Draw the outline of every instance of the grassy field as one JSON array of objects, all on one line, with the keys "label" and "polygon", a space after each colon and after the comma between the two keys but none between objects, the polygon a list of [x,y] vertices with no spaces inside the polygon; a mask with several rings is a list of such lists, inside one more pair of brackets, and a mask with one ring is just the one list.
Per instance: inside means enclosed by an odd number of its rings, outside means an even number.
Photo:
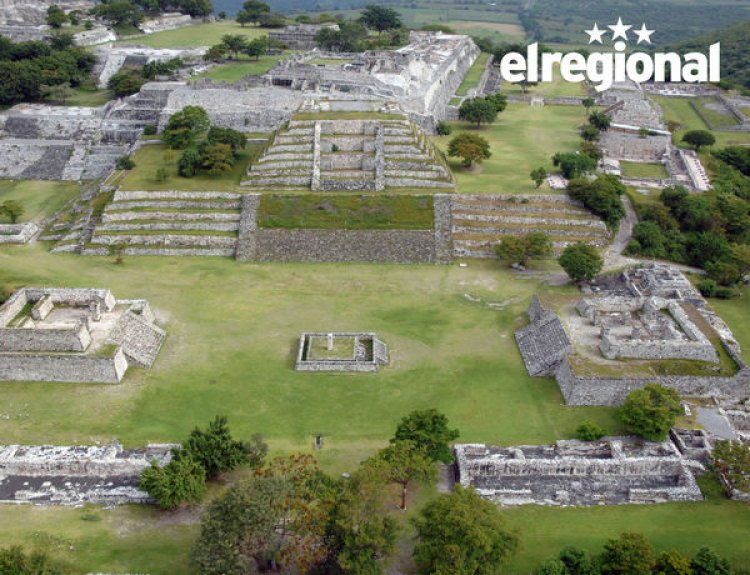
[{"label": "grassy field", "polygon": [[[448,159],[457,181],[457,193],[538,193],[529,175],[533,169],[542,166],[552,171],[551,157],[557,152],[572,151],[578,148],[579,142],[577,127],[583,120],[584,112],[583,107],[557,106],[533,107],[521,104],[509,104],[508,108],[498,116],[496,123],[478,130],[463,122],[453,123],[453,135],[434,139],[441,150],[446,151],[449,140],[461,131],[479,134],[490,142],[492,157],[472,171],[466,171],[457,159]],[[545,183],[541,191],[550,192]]]},{"label": "grassy field", "polygon": [[[546,98],[584,96],[585,90],[582,83],[573,83],[564,81],[557,71],[552,82],[540,82],[535,86],[528,87],[526,94],[531,95],[540,95]],[[508,83],[503,83],[502,92],[509,95],[524,95],[520,85]]]},{"label": "grassy field", "polygon": [[[75,182],[22,180],[0,180],[0,203],[9,200],[16,200],[23,205],[25,212],[19,221],[23,222],[30,221],[39,221],[54,214],[68,202],[80,193],[80,185]],[[10,223],[10,219],[4,214],[0,214],[0,223]]]},{"label": "grassy field", "polygon": [[466,95],[469,90],[476,87],[479,83],[483,74],[490,55],[482,52],[467,72],[461,84],[457,90],[455,95],[462,96]]},{"label": "grassy field", "polygon": [[[656,96],[652,96],[653,100],[662,107],[665,122],[673,121],[680,124],[681,128],[672,133],[675,144],[686,146],[680,142],[682,137],[686,131],[695,130],[708,130],[709,128],[703,120],[692,107],[689,100],[685,98],[671,98]],[[712,131],[716,139],[715,147],[731,145],[750,145],[750,133]]]},{"label": "grassy field", "polygon": [[75,90],[74,91],[74,95],[67,101],[67,105],[76,106],[96,107],[104,105],[115,97],[112,91],[104,89],[100,90],[85,90],[80,88]]},{"label": "grassy field", "polygon": [[285,57],[284,55],[265,55],[256,60],[240,60],[216,66],[212,68],[207,72],[195,77],[198,78],[206,78],[218,81],[224,81],[233,82],[249,75],[263,75]]},{"label": "grassy field", "polygon": [[620,161],[623,176],[629,178],[636,178],[659,179],[668,177],[668,172],[663,164],[656,164],[636,162],[632,162]]},{"label": "grassy field", "polygon": [[[136,166],[133,170],[124,172],[120,181],[121,189],[128,191],[159,191],[168,190],[201,191],[205,190],[224,191],[233,191],[239,189],[239,184],[244,176],[248,164],[261,147],[257,145],[248,145],[231,170],[219,175],[200,174],[192,178],[185,178],[178,175],[177,170],[177,163],[182,153],[182,150],[172,150],[162,144],[150,144],[142,147],[133,156]],[[166,181],[160,183],[156,178],[156,173],[159,168],[164,168],[168,175]]]},{"label": "grassy field", "polygon": [[523,41],[525,37],[525,32],[523,28],[520,24],[499,22],[462,20],[449,20],[444,23],[458,33],[485,38],[489,38],[495,43],[506,43]]},{"label": "grassy field", "polygon": [[273,228],[380,229],[431,229],[433,225],[433,204],[431,196],[398,195],[394,196],[337,194],[323,195],[309,193],[302,195],[274,195],[266,194],[262,196],[258,212],[258,223],[260,227]]},{"label": "grassy field", "polygon": [[240,34],[246,36],[248,40],[267,35],[269,30],[250,26],[244,27],[232,20],[196,25],[145,35],[126,41],[126,43],[149,46],[155,48],[190,48],[215,45],[221,42],[223,36],[227,34]]}]

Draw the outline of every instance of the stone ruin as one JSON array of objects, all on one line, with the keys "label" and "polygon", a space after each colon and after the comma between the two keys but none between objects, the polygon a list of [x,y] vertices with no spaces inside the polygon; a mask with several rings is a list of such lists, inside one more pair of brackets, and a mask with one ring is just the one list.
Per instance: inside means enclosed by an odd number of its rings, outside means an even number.
[{"label": "stone ruin", "polygon": [[650,442],[634,437],[614,437],[590,442],[571,440],[561,440],[552,445],[500,447],[483,444],[459,444],[454,446],[456,462],[456,481],[465,487],[474,487],[482,497],[504,506],[535,504],[554,506],[578,506],[656,503],[676,501],[701,501],[703,497],[691,470],[704,471],[702,464],[682,453],[672,441]]},{"label": "stone ruin", "polygon": [[193,20],[190,15],[177,12],[168,12],[162,14],[155,18],[145,20],[137,27],[145,34],[152,34],[158,32],[176,29],[193,24]]},{"label": "stone ruin", "polygon": [[290,50],[310,50],[316,47],[316,36],[321,30],[326,29],[339,30],[338,24],[332,23],[326,23],[324,24],[303,24],[289,25],[280,30],[268,32],[269,40],[274,40],[283,44]]},{"label": "stone ruin", "polygon": [[[555,376],[567,404],[576,405],[619,405],[629,392],[651,383],[658,383],[677,390],[683,397],[750,397],[750,369],[741,358],[739,346],[727,325],[710,308],[681,272],[659,263],[655,265],[624,270],[621,275],[600,279],[593,287],[596,294],[562,307],[558,313],[546,308],[536,296],[528,309],[529,324],[516,332],[516,339],[528,373],[533,376]],[[719,352],[730,357],[720,363]],[[686,361],[693,369],[685,371]]]},{"label": "stone ruin", "polygon": [[[395,106],[389,106],[382,101],[366,100],[362,102],[325,100],[318,103],[308,103],[300,111],[340,111],[345,118],[347,111],[360,109],[373,113],[373,119],[301,119],[293,118],[276,136],[261,158],[250,169],[243,185],[257,189],[296,188],[308,188],[314,191],[383,191],[387,188],[408,188],[453,189],[455,185],[450,171],[442,156],[430,142],[426,135]],[[384,118],[384,113],[393,118]]]},{"label": "stone ruin", "polygon": [[120,383],[129,367],[149,368],[154,363],[166,334],[155,322],[155,318],[147,300],[116,300],[110,291],[102,289],[64,288],[24,288],[15,292],[0,308],[0,381],[49,381],[83,383]]},{"label": "stone ruin", "polygon": [[295,370],[300,371],[370,372],[378,371],[381,365],[388,365],[388,352],[386,344],[379,340],[375,333],[343,332],[314,332],[303,333],[300,337],[295,365]]},{"label": "stone ruin", "polygon": [[351,62],[341,66],[319,66],[310,63],[321,56],[316,52],[295,56],[281,62],[264,76],[268,84],[294,90],[313,91],[325,93],[340,92],[378,97],[398,102],[406,112],[420,118],[424,127],[445,118],[448,104],[466,73],[479,55],[479,49],[468,36],[446,34],[439,32],[410,32],[410,44],[394,51],[369,51],[355,57]]},{"label": "stone ruin", "polygon": [[26,222],[28,223],[16,224],[0,224],[0,244],[25,244],[35,237],[40,231],[38,226],[32,222]]},{"label": "stone ruin", "polygon": [[47,10],[52,5],[57,5],[67,13],[75,9],[85,13],[94,6],[94,2],[87,0],[0,0],[0,34],[7,37],[16,42],[32,40],[41,40],[50,33],[50,27],[46,25]]},{"label": "stone ruin", "polygon": [[172,450],[180,446],[168,444],[150,444],[143,448],[126,450],[117,442],[106,446],[33,446],[11,445],[0,446],[0,501],[15,503],[77,505],[93,503],[108,505],[130,503],[145,503],[153,501],[148,494],[138,488],[141,473],[154,461],[163,466],[171,460]]}]

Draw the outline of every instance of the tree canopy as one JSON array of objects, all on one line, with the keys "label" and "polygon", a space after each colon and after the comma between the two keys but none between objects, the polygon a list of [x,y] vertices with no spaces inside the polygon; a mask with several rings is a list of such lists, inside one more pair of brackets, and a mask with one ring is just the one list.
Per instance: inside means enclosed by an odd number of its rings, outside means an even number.
[{"label": "tree canopy", "polygon": [[478,128],[484,123],[489,124],[496,120],[498,112],[498,104],[492,99],[487,98],[474,98],[466,100],[462,103],[459,109],[459,118],[475,124]]},{"label": "tree canopy", "polygon": [[576,282],[585,281],[589,281],[598,275],[603,266],[603,260],[596,249],[592,245],[582,242],[578,242],[567,246],[558,260],[560,265],[572,280]]},{"label": "tree canopy", "polygon": [[367,5],[362,12],[359,21],[367,27],[380,33],[386,30],[390,30],[399,28],[403,25],[401,19],[400,15],[395,9],[380,5]]},{"label": "tree canopy", "polygon": [[476,134],[462,133],[451,139],[448,146],[448,156],[462,158],[465,167],[470,168],[476,163],[480,163],[491,156],[490,145],[486,139]]},{"label": "tree canopy", "polygon": [[679,394],[675,390],[656,384],[647,384],[644,388],[631,391],[627,396],[619,414],[621,419],[629,431],[648,439],[656,441],[663,440],[674,423],[677,415],[682,412]]},{"label": "tree canopy", "polygon": [[434,409],[413,411],[402,419],[398,425],[394,437],[390,440],[391,444],[401,441],[411,441],[417,448],[422,450],[432,460],[447,463],[452,462],[452,455],[450,447],[450,443],[459,437],[459,431],[455,429],[449,429],[448,418],[443,414]]},{"label": "tree canopy", "polygon": [[715,141],[715,137],[710,131],[704,130],[692,130],[685,133],[682,138],[682,141],[692,145],[696,150],[700,150],[701,147],[714,145]]}]

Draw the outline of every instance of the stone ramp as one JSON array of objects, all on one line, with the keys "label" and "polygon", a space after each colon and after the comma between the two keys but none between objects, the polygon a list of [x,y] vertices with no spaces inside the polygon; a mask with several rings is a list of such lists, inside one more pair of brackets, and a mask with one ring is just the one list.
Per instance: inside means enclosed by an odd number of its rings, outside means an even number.
[{"label": "stone ramp", "polygon": [[520,235],[533,231],[543,231],[549,235],[557,252],[569,244],[582,241],[599,246],[604,245],[610,236],[604,222],[592,214],[579,203],[563,195],[459,195],[453,197],[451,213],[455,257],[496,258],[494,249],[506,235]]},{"label": "stone ramp", "polygon": [[132,310],[125,313],[118,321],[108,339],[108,343],[122,346],[124,352],[129,361],[133,362],[139,367],[148,368],[152,366],[158,354],[162,344],[166,336],[166,332],[153,323],[143,318]]},{"label": "stone ramp", "polygon": [[90,242],[83,253],[104,254],[119,248],[127,255],[198,255],[235,256],[240,217],[240,195],[232,192],[204,191],[118,191],[103,212],[101,222],[97,224]]}]

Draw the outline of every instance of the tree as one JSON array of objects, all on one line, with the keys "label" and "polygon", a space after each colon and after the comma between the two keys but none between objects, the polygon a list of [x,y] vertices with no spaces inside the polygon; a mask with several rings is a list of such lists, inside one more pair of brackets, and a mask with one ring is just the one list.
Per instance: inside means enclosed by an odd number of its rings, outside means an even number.
[{"label": "tree", "polygon": [[189,178],[195,176],[201,165],[201,154],[195,146],[190,146],[184,150],[178,162],[178,174],[183,177]]},{"label": "tree", "polygon": [[715,137],[710,131],[702,130],[692,130],[685,133],[682,138],[682,141],[693,146],[697,150],[704,146],[712,146],[715,142]]},{"label": "tree", "polygon": [[414,410],[401,420],[398,425],[394,437],[389,441],[393,444],[399,441],[411,441],[416,448],[420,449],[433,461],[447,463],[452,462],[452,455],[450,447],[450,443],[459,437],[459,430],[448,428],[448,417],[434,409]]},{"label": "tree", "polygon": [[248,458],[243,443],[232,438],[228,425],[227,417],[217,415],[214,420],[210,422],[207,430],[202,430],[197,427],[192,430],[182,452],[177,452],[180,457],[185,452],[204,468],[207,479],[211,479],[224,472],[232,470],[248,462]]},{"label": "tree", "polygon": [[116,161],[116,170],[132,170],[135,166],[135,162],[128,156],[119,156]]},{"label": "tree", "polygon": [[182,149],[194,144],[196,140],[207,132],[210,124],[208,115],[203,107],[197,106],[186,106],[181,111],[177,112],[170,117],[165,127],[163,138],[165,142],[173,149]]},{"label": "tree", "polygon": [[498,113],[503,112],[507,107],[507,96],[500,92],[499,92],[485,96],[485,100],[486,100],[492,103]]},{"label": "tree", "polygon": [[656,561],[656,566],[654,571],[655,575],[693,575],[689,559],[676,550],[671,550],[660,553]]},{"label": "tree", "polygon": [[108,80],[108,88],[111,89],[117,98],[128,96],[137,93],[146,81],[139,69],[131,66],[126,66],[121,69]]},{"label": "tree", "polygon": [[545,180],[547,176],[547,170],[543,167],[538,167],[530,172],[530,177],[535,184],[535,187],[538,188],[542,185]]},{"label": "tree", "polygon": [[54,4],[49,6],[47,10],[46,23],[53,28],[57,29],[61,28],[64,23],[68,21],[68,18],[63,10],[58,6],[58,5]]},{"label": "tree", "polygon": [[446,136],[451,134],[453,130],[452,126],[448,123],[444,121],[438,121],[436,127],[436,131],[439,136]]},{"label": "tree", "polygon": [[476,163],[481,163],[484,159],[488,159],[491,155],[489,142],[484,138],[476,134],[462,133],[455,137],[449,142],[448,149],[448,155],[451,157],[459,157],[463,159],[463,163],[466,168],[470,168]]},{"label": "tree", "polygon": [[522,236],[514,236],[508,235],[503,237],[500,244],[496,248],[496,253],[501,259],[506,260],[512,264],[518,263],[525,266],[530,259],[542,259],[551,255],[553,249],[553,245],[551,240],[547,234],[543,232],[530,232]]},{"label": "tree", "polygon": [[346,21],[339,24],[339,31],[329,27],[323,28],[316,34],[315,41],[317,46],[326,50],[335,51],[351,52],[359,50],[362,40],[366,38],[368,34],[366,27],[359,22],[353,21]]},{"label": "tree", "polygon": [[594,111],[589,114],[589,123],[596,128],[601,131],[605,131],[609,128],[611,124],[611,120],[609,116],[603,112],[598,111]]},{"label": "tree", "polygon": [[695,555],[690,564],[693,575],[730,575],[730,567],[728,561],[717,554],[713,549],[706,547],[702,547]]},{"label": "tree", "polygon": [[576,429],[576,438],[582,441],[594,441],[600,439],[606,435],[606,431],[598,425],[590,421],[586,420]]},{"label": "tree", "polygon": [[588,116],[590,109],[594,107],[596,102],[594,98],[590,97],[586,97],[582,99],[582,104],[584,107]]},{"label": "tree", "polygon": [[546,561],[535,571],[535,575],[569,575],[569,571],[564,563],[558,559],[551,559]]},{"label": "tree", "polygon": [[494,102],[483,98],[474,98],[463,101],[459,109],[459,118],[468,122],[475,123],[478,129],[483,123],[493,123],[497,117],[498,111]]},{"label": "tree", "polygon": [[422,449],[418,448],[413,441],[398,440],[381,450],[366,462],[365,466],[372,466],[381,472],[388,482],[397,484],[401,488],[400,509],[406,511],[407,503],[408,486],[413,482],[430,483],[435,479],[435,465]]},{"label": "tree", "polygon": [[605,221],[610,229],[617,229],[619,223],[625,215],[625,209],[622,203],[621,196],[625,192],[625,187],[616,176],[600,175],[593,181],[586,178],[576,178],[569,181],[566,191],[573,198],[583,203],[586,207]]},{"label": "tree", "polygon": [[245,23],[258,22],[262,14],[270,13],[270,6],[262,1],[256,0],[248,0],[243,3],[243,8],[238,13],[236,19],[243,27]]},{"label": "tree", "polygon": [[226,44],[220,43],[210,47],[206,53],[204,54],[203,59],[207,61],[217,62],[223,59],[226,55],[227,49]]},{"label": "tree", "polygon": [[569,575],[599,575],[598,570],[588,553],[573,546],[566,546],[560,552],[558,556],[559,560],[565,565],[568,571]]},{"label": "tree", "polygon": [[136,4],[129,0],[111,0],[110,2],[98,4],[91,10],[93,14],[102,18],[108,22],[111,26],[137,26],[143,19],[143,12]]},{"label": "tree", "polygon": [[229,145],[233,153],[237,154],[246,147],[247,141],[247,137],[242,132],[229,128],[224,128],[213,126],[209,130],[207,136],[206,141],[212,144],[220,143]]},{"label": "tree", "polygon": [[640,534],[627,532],[620,535],[619,539],[611,539],[604,545],[604,551],[600,557],[600,567],[602,575],[646,575],[651,574],[656,562],[653,549],[649,542]]},{"label": "tree", "polygon": [[380,5],[368,5],[363,10],[359,20],[363,24],[369,28],[377,31],[381,33],[386,30],[390,30],[399,28],[403,25],[399,14],[396,10]]},{"label": "tree", "polygon": [[572,280],[576,282],[585,281],[589,281],[598,275],[603,266],[603,260],[595,248],[589,244],[579,242],[571,244],[566,247],[558,260],[560,265]]},{"label": "tree", "polygon": [[265,14],[261,14],[258,20],[258,25],[262,28],[283,28],[286,24],[286,19],[283,15],[274,13],[269,13]]},{"label": "tree", "polygon": [[180,0],[179,5],[181,11],[193,17],[207,17],[213,12],[213,6],[211,0]]},{"label": "tree", "polygon": [[227,34],[222,37],[222,44],[226,47],[227,51],[233,55],[230,59],[236,59],[239,53],[245,50],[248,45],[247,37],[239,34]]},{"label": "tree", "polygon": [[552,158],[554,166],[559,167],[563,176],[568,179],[572,179],[594,170],[597,165],[597,161],[589,155],[579,153],[571,152],[569,153],[556,153]]},{"label": "tree", "polygon": [[656,441],[664,440],[668,431],[674,424],[676,416],[682,413],[679,394],[675,390],[656,384],[647,384],[644,388],[631,391],[627,396],[623,405],[620,409],[619,416],[629,431],[648,439]]},{"label": "tree", "polygon": [[19,201],[15,200],[5,200],[0,206],[0,213],[4,214],[10,219],[12,224],[15,224],[21,218],[25,211],[24,207]]},{"label": "tree", "polygon": [[719,440],[715,442],[713,454],[714,464],[717,470],[724,478],[731,489],[736,489],[742,491],[750,491],[750,446],[739,441]]},{"label": "tree", "polygon": [[163,509],[173,509],[184,503],[193,503],[199,501],[205,493],[206,487],[205,482],[206,478],[204,468],[188,454],[181,454],[177,450],[171,461],[162,467],[152,460],[151,465],[143,471],[140,478],[140,488],[148,493]]},{"label": "tree", "polygon": [[590,142],[594,142],[599,140],[601,136],[600,130],[597,127],[590,124],[585,124],[580,130],[580,134],[583,140]]},{"label": "tree", "polygon": [[256,61],[259,60],[259,57],[267,52],[268,48],[268,40],[266,36],[262,37],[256,38],[247,43],[244,49],[243,48],[243,53],[250,57],[254,57]]},{"label": "tree", "polygon": [[199,150],[200,156],[200,167],[212,175],[217,175],[229,171],[235,163],[235,156],[231,148],[228,144],[218,143],[212,144],[208,143],[204,143]]},{"label": "tree", "polygon": [[155,179],[157,182],[162,183],[166,182],[168,178],[168,173],[165,167],[160,167],[156,170],[155,175]]},{"label": "tree", "polygon": [[395,519],[388,514],[385,508],[382,474],[371,466],[363,466],[343,485],[342,492],[337,499],[332,511],[328,534],[331,552],[338,566],[346,573],[356,573],[364,575],[377,575],[381,574],[383,561],[394,548],[399,527]]},{"label": "tree", "polygon": [[466,575],[494,575],[516,552],[519,544],[517,536],[507,528],[500,511],[496,505],[484,499],[472,488],[466,489],[457,484],[454,493],[441,495],[427,504],[413,520],[418,539],[414,551],[414,558],[420,575],[437,574]]}]

